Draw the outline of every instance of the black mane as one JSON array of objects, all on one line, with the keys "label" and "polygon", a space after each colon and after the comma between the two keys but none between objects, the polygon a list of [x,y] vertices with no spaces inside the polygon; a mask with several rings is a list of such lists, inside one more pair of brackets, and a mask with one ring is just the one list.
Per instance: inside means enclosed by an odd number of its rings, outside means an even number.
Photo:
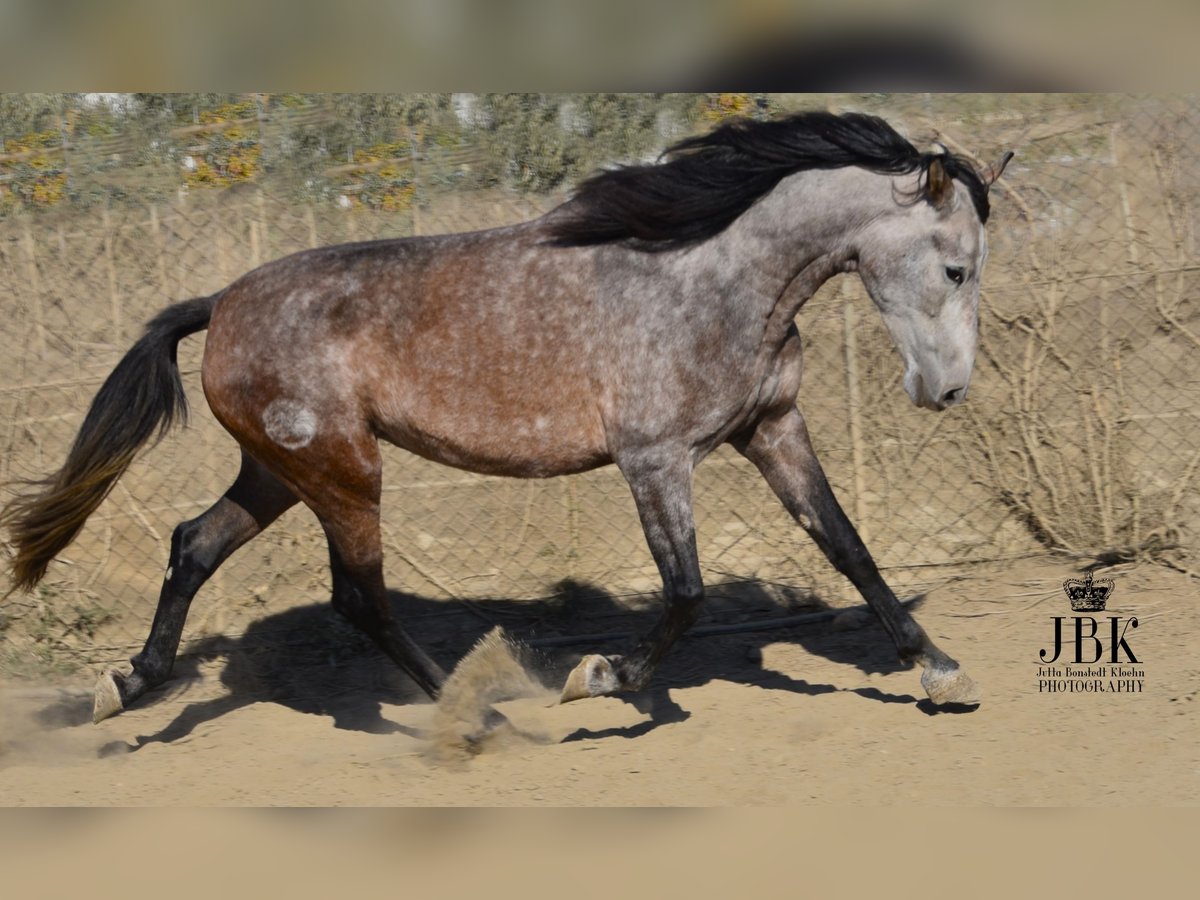
[{"label": "black mane", "polygon": [[628,240],[643,250],[663,250],[701,241],[720,233],[784,177],[801,170],[860,166],[882,174],[902,174],[920,170],[923,183],[932,159],[940,158],[949,176],[962,182],[969,190],[979,217],[985,224],[989,214],[987,188],[971,163],[953,154],[922,154],[881,118],[855,113],[840,115],[815,110],[765,122],[738,120],[723,125],[705,135],[684,139],[664,152],[665,163],[626,166],[594,175],[582,183],[551,229],[551,242],[561,246],[581,246]]}]

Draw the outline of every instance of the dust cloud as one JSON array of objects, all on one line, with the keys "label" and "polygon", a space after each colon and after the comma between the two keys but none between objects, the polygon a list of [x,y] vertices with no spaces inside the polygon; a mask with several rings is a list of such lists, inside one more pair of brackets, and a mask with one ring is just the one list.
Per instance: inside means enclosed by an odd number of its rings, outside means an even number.
[{"label": "dust cloud", "polygon": [[519,700],[529,701],[529,705],[544,707],[557,703],[558,692],[547,687],[538,673],[546,668],[530,648],[510,638],[498,625],[480,639],[449,676],[440,694],[430,729],[426,758],[440,765],[461,765],[476,754],[551,741],[547,735],[515,725],[495,708],[496,704]]}]

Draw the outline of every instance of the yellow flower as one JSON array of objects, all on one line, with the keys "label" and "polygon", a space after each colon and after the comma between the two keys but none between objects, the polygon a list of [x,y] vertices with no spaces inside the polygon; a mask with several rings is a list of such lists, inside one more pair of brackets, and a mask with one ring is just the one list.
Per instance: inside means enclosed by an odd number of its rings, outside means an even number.
[{"label": "yellow flower", "polygon": [[706,120],[714,122],[737,116],[745,115],[751,110],[754,104],[749,95],[744,93],[721,93],[708,101],[702,115]]}]

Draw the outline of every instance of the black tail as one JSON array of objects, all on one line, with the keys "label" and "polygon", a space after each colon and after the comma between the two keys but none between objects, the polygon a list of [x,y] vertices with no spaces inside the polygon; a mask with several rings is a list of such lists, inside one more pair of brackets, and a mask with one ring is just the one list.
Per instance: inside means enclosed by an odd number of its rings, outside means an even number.
[{"label": "black tail", "polygon": [[10,563],[14,589],[30,590],[42,579],[51,560],[71,542],[128,467],[141,447],[153,437],[162,438],[176,420],[186,421],[187,404],[179,374],[176,354],[177,344],[184,336],[207,329],[218,295],[185,301],[165,309],[148,324],[145,333],[113,370],[96,395],[62,469],[49,478],[31,483],[37,490],[14,499],[0,514],[0,524],[7,528],[16,551]]}]

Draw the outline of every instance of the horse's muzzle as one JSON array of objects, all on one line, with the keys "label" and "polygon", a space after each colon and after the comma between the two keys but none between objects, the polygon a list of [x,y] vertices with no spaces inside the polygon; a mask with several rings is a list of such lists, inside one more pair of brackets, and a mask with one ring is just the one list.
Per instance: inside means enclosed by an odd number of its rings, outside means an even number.
[{"label": "horse's muzzle", "polygon": [[911,379],[905,378],[905,384],[906,390],[914,404],[919,407],[936,411],[942,411],[965,402],[968,387],[964,385],[943,390],[930,391],[928,385],[919,373],[914,373]]}]

